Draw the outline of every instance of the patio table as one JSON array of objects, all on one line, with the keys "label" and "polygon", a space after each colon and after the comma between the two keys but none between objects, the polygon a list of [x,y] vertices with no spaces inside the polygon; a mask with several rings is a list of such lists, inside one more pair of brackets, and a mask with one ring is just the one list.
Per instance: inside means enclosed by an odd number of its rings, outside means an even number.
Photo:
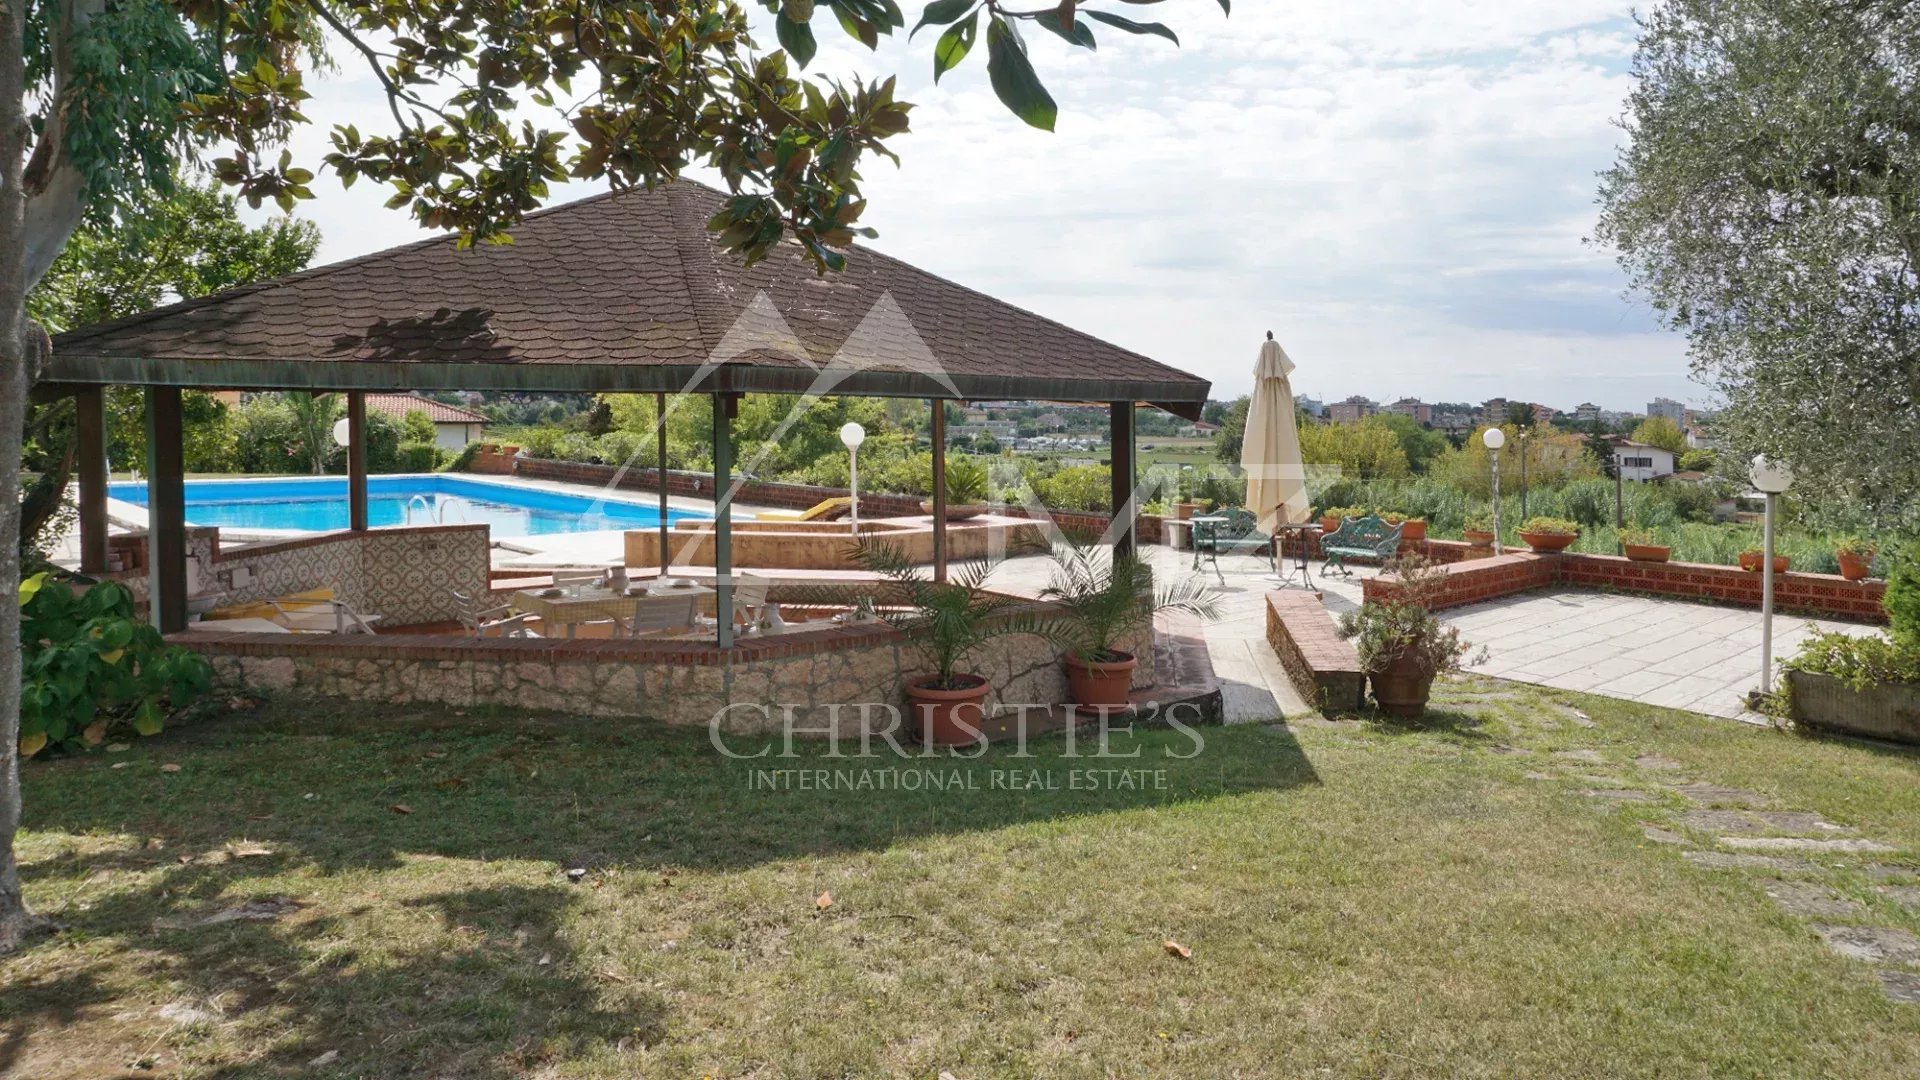
[{"label": "patio table", "polygon": [[715,590],[702,584],[679,587],[653,586],[644,591],[615,592],[607,589],[583,586],[563,588],[560,596],[540,596],[540,590],[523,590],[515,592],[510,603],[515,610],[539,616],[544,626],[564,627],[566,638],[573,638],[578,623],[612,619],[624,627],[633,617],[639,604],[650,597],[663,595],[700,597],[713,595]]}]

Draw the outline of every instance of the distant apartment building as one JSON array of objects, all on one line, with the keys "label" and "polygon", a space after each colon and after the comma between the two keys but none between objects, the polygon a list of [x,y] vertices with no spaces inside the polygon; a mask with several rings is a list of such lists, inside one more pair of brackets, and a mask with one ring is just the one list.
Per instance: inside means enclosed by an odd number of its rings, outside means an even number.
[{"label": "distant apartment building", "polygon": [[1687,422],[1687,407],[1684,403],[1664,397],[1658,397],[1647,405],[1647,417],[1664,417],[1674,422],[1676,426],[1684,428]]},{"label": "distant apartment building", "polygon": [[1676,458],[1672,451],[1659,447],[1627,440],[1618,440],[1613,447],[1614,463],[1621,477],[1626,480],[1645,482],[1672,475],[1676,470]]},{"label": "distant apartment building", "polygon": [[1406,397],[1385,406],[1384,411],[1410,417],[1417,423],[1423,426],[1432,424],[1433,411],[1432,407],[1416,398]]},{"label": "distant apartment building", "polygon": [[1326,406],[1318,399],[1303,395],[1296,395],[1295,400],[1296,409],[1315,419],[1323,419],[1326,414]]},{"label": "distant apartment building", "polygon": [[1480,413],[1480,422],[1491,425],[1497,425],[1505,422],[1508,409],[1508,400],[1502,396],[1486,400],[1483,404]]},{"label": "distant apartment building", "polygon": [[1379,406],[1370,399],[1360,395],[1355,395],[1345,400],[1328,406],[1328,420],[1339,423],[1356,423],[1380,412]]},{"label": "distant apartment building", "polygon": [[1558,411],[1551,406],[1540,403],[1531,403],[1535,426],[1550,425]]},{"label": "distant apartment building", "polygon": [[1574,420],[1578,423],[1584,425],[1590,425],[1600,420],[1602,409],[1596,404],[1588,402],[1577,405],[1572,414]]},{"label": "distant apartment building", "polygon": [[1476,413],[1459,411],[1437,410],[1431,414],[1431,426],[1452,435],[1467,435],[1477,426],[1478,417]]}]

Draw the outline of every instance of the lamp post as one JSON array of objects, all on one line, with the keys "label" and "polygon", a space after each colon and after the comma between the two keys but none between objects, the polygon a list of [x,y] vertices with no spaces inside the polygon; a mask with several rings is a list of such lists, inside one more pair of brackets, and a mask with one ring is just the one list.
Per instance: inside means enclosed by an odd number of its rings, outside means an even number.
[{"label": "lamp post", "polygon": [[1523,429],[1517,432],[1519,458],[1522,513],[1523,522],[1529,517],[1528,504],[1527,463],[1527,441],[1529,437],[1529,430]]},{"label": "lamp post", "polygon": [[1764,695],[1772,692],[1772,621],[1774,598],[1774,541],[1777,497],[1786,491],[1792,483],[1792,474],[1784,464],[1772,461],[1762,456],[1756,456],[1752,463],[1750,473],[1753,484],[1765,497],[1763,533],[1762,662],[1759,692]]},{"label": "lamp post", "polygon": [[864,440],[866,433],[862,425],[856,422],[849,422],[840,429],[840,438],[850,455],[850,493],[851,531],[857,535],[859,519],[858,498],[857,452]]},{"label": "lamp post", "polygon": [[1503,554],[1500,515],[1499,452],[1505,444],[1505,435],[1501,428],[1494,426],[1487,429],[1483,436],[1483,443],[1489,451],[1491,464],[1494,549],[1496,555]]}]

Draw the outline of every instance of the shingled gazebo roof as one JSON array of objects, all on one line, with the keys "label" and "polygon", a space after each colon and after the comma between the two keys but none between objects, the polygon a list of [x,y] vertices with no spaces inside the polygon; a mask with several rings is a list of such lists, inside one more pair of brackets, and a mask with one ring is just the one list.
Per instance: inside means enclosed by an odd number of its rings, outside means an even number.
[{"label": "shingled gazebo roof", "polygon": [[1196,418],[1210,383],[866,248],[852,251],[846,271],[818,276],[796,246],[786,245],[752,268],[716,245],[704,225],[725,196],[683,179],[650,191],[637,188],[590,197],[531,215],[514,231],[512,244],[459,249],[453,237],[439,237],[58,335],[46,383],[356,390],[414,389],[824,392],[891,396],[1148,402]]}]

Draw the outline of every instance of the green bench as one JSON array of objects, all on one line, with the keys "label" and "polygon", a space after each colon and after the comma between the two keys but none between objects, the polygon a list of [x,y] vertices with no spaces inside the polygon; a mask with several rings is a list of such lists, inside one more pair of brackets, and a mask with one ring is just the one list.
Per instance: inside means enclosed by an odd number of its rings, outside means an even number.
[{"label": "green bench", "polygon": [[1352,576],[1346,564],[1346,558],[1374,558],[1385,562],[1395,555],[1400,544],[1404,525],[1389,525],[1376,515],[1345,519],[1338,529],[1320,538],[1321,553],[1325,563],[1323,574],[1336,568],[1345,576]]},{"label": "green bench", "polygon": [[1218,564],[1218,556],[1222,551],[1264,553],[1273,569],[1278,573],[1273,551],[1274,543],[1272,537],[1260,531],[1256,516],[1244,508],[1229,508],[1195,518],[1193,532],[1194,570],[1200,569],[1200,561],[1203,554],[1213,562],[1216,575],[1225,583]]}]

